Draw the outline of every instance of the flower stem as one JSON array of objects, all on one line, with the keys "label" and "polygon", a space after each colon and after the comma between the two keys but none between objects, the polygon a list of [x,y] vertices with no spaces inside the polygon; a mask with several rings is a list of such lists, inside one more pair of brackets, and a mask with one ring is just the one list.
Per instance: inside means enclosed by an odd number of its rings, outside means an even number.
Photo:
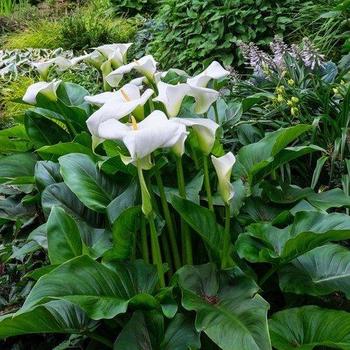
[{"label": "flower stem", "polygon": [[152,211],[147,217],[147,218],[149,222],[151,237],[152,257],[153,263],[156,265],[161,288],[165,287],[164,273],[159,242],[154,220],[154,215]]},{"label": "flower stem", "polygon": [[204,182],[207,195],[208,207],[210,210],[214,212],[213,201],[211,191],[210,181],[209,174],[208,158],[204,153],[203,155],[203,160],[204,178]]},{"label": "flower stem", "polygon": [[164,188],[163,182],[158,169],[156,169],[155,174],[156,180],[160,195],[163,212],[167,226],[170,241],[172,252],[175,268],[176,270],[180,268],[181,266],[180,254],[179,253],[176,237],[174,226],[172,221],[168,204]]},{"label": "flower stem", "polygon": [[218,110],[217,101],[216,101],[213,106],[214,108],[215,117],[215,121],[218,125],[219,123],[219,119]]},{"label": "flower stem", "polygon": [[[188,264],[193,264],[192,249],[192,243],[188,225],[185,222],[181,217],[181,230],[182,238],[183,246],[182,244],[183,256],[183,261]],[[180,157],[176,157],[176,163],[177,173],[178,185],[179,193],[182,198],[186,199],[186,193],[184,177],[183,170],[182,161]]]},{"label": "flower stem", "polygon": [[149,255],[147,238],[146,223],[145,217],[142,214],[141,223],[141,242],[142,254],[143,260],[147,263],[149,263]]},{"label": "flower stem", "polygon": [[230,206],[229,204],[225,204],[225,234],[223,242],[223,251],[222,264],[222,268],[224,268],[228,267],[230,250],[231,237],[230,232]]}]

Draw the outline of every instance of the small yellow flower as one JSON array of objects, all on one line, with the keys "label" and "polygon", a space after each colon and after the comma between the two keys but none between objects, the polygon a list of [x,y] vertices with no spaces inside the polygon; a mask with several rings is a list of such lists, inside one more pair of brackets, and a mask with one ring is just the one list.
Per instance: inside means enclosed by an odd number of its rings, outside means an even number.
[{"label": "small yellow flower", "polygon": [[285,91],[285,90],[284,86],[278,86],[276,89],[277,93],[282,95]]},{"label": "small yellow flower", "polygon": [[292,100],[288,100],[287,103],[287,105],[291,107],[291,106],[295,105],[294,104]]},{"label": "small yellow flower", "polygon": [[339,92],[338,88],[334,88],[332,89],[334,94],[338,94]]},{"label": "small yellow flower", "polygon": [[292,116],[296,116],[298,114],[299,110],[297,107],[292,107],[291,110],[291,114]]},{"label": "small yellow flower", "polygon": [[292,102],[296,104],[300,101],[299,100],[298,98],[293,96],[291,99]]},{"label": "small yellow flower", "polygon": [[295,84],[295,83],[293,79],[289,79],[288,82],[289,85],[292,86]]},{"label": "small yellow flower", "polygon": [[277,101],[279,102],[283,102],[284,100],[283,96],[279,94],[277,97]]}]

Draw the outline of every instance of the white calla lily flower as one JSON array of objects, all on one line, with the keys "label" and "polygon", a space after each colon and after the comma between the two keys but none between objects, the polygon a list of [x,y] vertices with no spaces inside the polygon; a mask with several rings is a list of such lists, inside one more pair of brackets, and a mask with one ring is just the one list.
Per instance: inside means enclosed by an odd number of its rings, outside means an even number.
[{"label": "white calla lily flower", "polygon": [[73,59],[64,58],[66,57],[60,56],[56,57],[54,60],[55,65],[61,70],[65,70],[70,68],[73,67],[86,59],[90,58],[91,55],[89,54],[85,54],[87,55],[83,55],[76,57],[71,58]]},{"label": "white calla lily flower", "polygon": [[44,95],[48,98],[53,101],[56,101],[57,99],[56,91],[61,82],[61,80],[53,80],[55,81],[47,82],[41,82],[35,83],[29,86],[27,90],[22,99],[24,102],[35,105],[36,103],[37,95],[40,93]]},{"label": "white calla lily flower", "polygon": [[200,150],[206,155],[209,155],[214,145],[216,132],[219,127],[220,126],[210,119],[204,118],[173,118],[172,121],[192,128],[193,132],[195,133],[197,137]]},{"label": "white calla lily flower", "polygon": [[223,156],[218,158],[212,155],[211,159],[215,169],[218,177],[218,189],[221,196],[225,204],[228,204],[231,199],[233,198],[234,194],[234,190],[232,185],[230,181],[231,174],[232,172],[232,168],[236,160],[235,156],[230,152],[229,152]]},{"label": "white calla lily flower", "polygon": [[41,62],[33,62],[31,63],[34,68],[39,72],[40,76],[43,80],[46,80],[49,72],[50,67],[55,64],[55,60],[54,58],[47,61]]},{"label": "white calla lily flower", "polygon": [[204,71],[196,76],[193,77],[188,79],[187,82],[189,85],[199,87],[207,87],[208,84],[210,80],[214,79],[215,80],[220,79],[229,75],[231,73],[230,72],[224,69],[219,62],[215,61],[213,61]]},{"label": "white calla lily flower", "polygon": [[208,83],[213,79],[219,79],[229,75],[229,71],[225,70],[217,61],[213,61],[203,72],[196,76],[191,78],[187,79],[187,82],[191,88],[191,92],[190,95],[194,97],[196,101],[195,110],[196,113],[201,114],[206,113],[209,109],[212,104],[218,99],[219,93],[215,90],[207,88]]},{"label": "white calla lily flower", "polygon": [[100,52],[96,50],[95,50],[89,54],[85,60],[86,62],[94,67],[99,70],[101,69],[101,65],[106,61],[106,57]]},{"label": "white calla lily flower", "polygon": [[171,118],[177,116],[180,110],[184,97],[189,93],[190,87],[186,84],[181,84],[173,85],[165,83],[160,81],[157,85],[158,90],[159,94],[153,101],[161,102],[164,106],[169,117]]},{"label": "white calla lily flower", "polygon": [[122,160],[126,163],[132,163],[136,165],[140,165],[145,168],[151,167],[150,157],[151,153],[160,148],[171,148],[178,145],[178,143],[184,142],[184,138],[186,138],[187,134],[185,126],[168,119],[166,115],[160,111],[154,111],[146,118],[139,123],[131,116],[133,123],[125,124],[113,119],[100,124],[98,130],[98,137],[105,139],[120,140],[125,144],[131,156]]},{"label": "white calla lily flower", "polygon": [[126,63],[126,58],[127,52],[130,47],[133,43],[128,43],[126,44],[109,44],[100,46],[95,48],[98,51],[103,54],[106,58],[110,59],[113,66],[118,67]]},{"label": "white calla lily flower", "polygon": [[[132,113],[133,113],[141,119],[143,118],[143,107],[145,104],[153,94],[153,90],[148,89],[141,95],[139,88],[136,86],[131,84],[127,84],[117,92],[108,94],[109,95],[102,94],[98,97],[85,98],[90,102],[103,104],[102,107],[92,114],[87,121],[87,125],[91,133],[97,137],[98,128],[101,123],[111,119],[118,120]],[[112,94],[114,98],[106,100],[106,95],[108,99]]]},{"label": "white calla lily flower", "polygon": [[212,89],[193,86],[189,85],[190,86],[190,90],[189,95],[193,97],[194,97],[195,101],[196,101],[194,111],[198,114],[203,114],[207,112],[212,104],[218,99],[219,95],[218,91]]},{"label": "white calla lily flower", "polygon": [[152,80],[154,79],[154,75],[156,71],[157,63],[151,55],[147,55],[138,60],[136,60],[128,64],[121,66],[106,76],[106,80],[111,87],[117,87],[125,74],[135,70],[146,77],[147,79]]}]

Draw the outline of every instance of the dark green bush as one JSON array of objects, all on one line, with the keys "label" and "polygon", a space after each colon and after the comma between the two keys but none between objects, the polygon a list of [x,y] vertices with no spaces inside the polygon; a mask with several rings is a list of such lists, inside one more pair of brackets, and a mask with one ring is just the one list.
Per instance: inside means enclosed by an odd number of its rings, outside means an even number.
[{"label": "dark green bush", "polygon": [[78,12],[76,15],[68,17],[64,20],[61,28],[62,42],[62,47],[66,49],[80,50],[105,44],[116,42],[126,42],[131,41],[136,33],[138,26],[137,20],[131,19],[115,19],[105,16],[104,16],[103,20],[96,20],[96,16],[92,13],[82,14]]},{"label": "dark green bush", "polygon": [[206,65],[215,58],[225,64],[241,64],[236,44],[240,40],[244,42],[254,41],[255,43],[263,46],[270,42],[274,35],[282,35],[294,29],[293,19],[301,8],[311,3],[300,0],[286,0],[282,1],[272,0],[188,0],[181,1],[174,0],[165,0],[164,4],[156,18],[157,22],[164,24],[164,29],[155,31],[155,39],[149,46],[150,51],[166,66],[176,66],[196,70]]},{"label": "dark green bush", "polygon": [[116,13],[124,13],[130,15],[134,15],[138,13],[142,14],[154,12],[157,7],[157,3],[159,3],[159,1],[155,0],[110,0],[112,5],[114,8]]}]

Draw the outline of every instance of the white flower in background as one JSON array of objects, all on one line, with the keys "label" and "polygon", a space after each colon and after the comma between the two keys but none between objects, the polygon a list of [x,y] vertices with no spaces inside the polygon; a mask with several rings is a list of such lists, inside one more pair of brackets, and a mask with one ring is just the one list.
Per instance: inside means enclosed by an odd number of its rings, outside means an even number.
[{"label": "white flower in background", "polygon": [[117,68],[126,63],[126,58],[127,52],[130,47],[133,44],[129,43],[126,43],[128,44],[109,44],[100,46],[95,48],[98,51],[103,54],[106,58],[110,60],[113,66],[113,67]]},{"label": "white flower in background", "polygon": [[39,72],[41,79],[46,80],[49,72],[50,67],[55,64],[55,60],[54,58],[49,60],[41,62],[33,62],[31,63],[34,68]]},{"label": "white flower in background", "polygon": [[229,75],[229,71],[225,70],[218,62],[214,61],[201,73],[198,75],[187,79],[187,83],[191,88],[190,96],[194,97],[196,101],[195,108],[195,112],[199,114],[206,113],[210,107],[218,98],[219,94],[216,90],[207,88],[208,83],[213,79],[216,80],[224,77]]},{"label": "white flower in background", "polygon": [[173,118],[172,121],[192,128],[193,132],[197,135],[198,143],[200,149],[205,155],[209,155],[214,145],[216,132],[219,126],[219,125],[210,119],[204,118]]},{"label": "white flower in background", "polygon": [[54,59],[54,62],[57,67],[62,70],[68,69],[72,67],[73,67],[86,59],[90,58],[90,54],[86,54],[81,56],[75,57],[71,59],[66,58],[62,56],[59,56]]},{"label": "white flower in background", "polygon": [[117,87],[125,74],[135,70],[144,76],[149,80],[154,80],[154,76],[156,69],[157,63],[151,55],[147,55],[138,60],[136,60],[128,64],[121,66],[106,76],[106,80],[111,87]]},{"label": "white flower in background", "polygon": [[94,67],[99,70],[101,69],[101,65],[106,61],[106,57],[100,52],[96,50],[95,50],[91,53],[90,53],[86,59],[86,62]]},{"label": "white flower in background", "polygon": [[121,140],[125,145],[130,153],[130,157],[124,157],[123,160],[126,164],[130,163],[145,168],[149,168],[152,166],[150,157],[151,153],[160,148],[169,148],[176,147],[179,143],[183,143],[187,135],[185,126],[174,122],[168,119],[166,115],[160,111],[154,111],[146,118],[139,123],[131,116],[132,123],[125,124],[113,119],[107,121],[100,124],[98,128],[98,137],[104,139]]},{"label": "white flower in background", "polygon": [[207,87],[207,86],[211,79],[217,80],[225,77],[229,75],[231,73],[230,72],[224,69],[217,61],[213,61],[204,71],[196,76],[193,77],[188,79],[187,82],[189,85],[199,87]]},{"label": "white flower in background", "polygon": [[190,89],[188,85],[183,83],[175,85],[168,84],[160,81],[157,85],[158,90],[159,94],[156,98],[152,99],[155,101],[161,102],[164,106],[169,117],[171,118],[177,116],[180,110],[182,102],[185,96],[189,93]]},{"label": "white flower in background", "polygon": [[35,105],[36,103],[37,95],[40,93],[44,95],[48,98],[53,101],[56,101],[57,99],[56,91],[61,82],[61,80],[53,80],[55,81],[47,82],[40,82],[30,85],[22,99],[26,103]]},{"label": "white flower in background", "polygon": [[233,166],[236,160],[232,152],[229,152],[223,156],[218,158],[212,155],[211,158],[218,177],[218,189],[221,196],[225,204],[228,204],[233,197],[234,193],[233,187],[230,181],[231,174]]},{"label": "white flower in background", "polygon": [[[131,84],[127,84],[118,91],[107,95],[103,94],[86,98],[87,101],[93,103],[102,104],[102,107],[92,114],[87,121],[87,125],[90,131],[94,136],[98,136],[97,133],[99,125],[109,119],[113,119],[118,120],[132,113],[139,119],[143,119],[144,115],[143,107],[148,100],[153,95],[153,90],[148,89],[141,95],[139,87]],[[106,99],[112,96],[112,99]]]}]

